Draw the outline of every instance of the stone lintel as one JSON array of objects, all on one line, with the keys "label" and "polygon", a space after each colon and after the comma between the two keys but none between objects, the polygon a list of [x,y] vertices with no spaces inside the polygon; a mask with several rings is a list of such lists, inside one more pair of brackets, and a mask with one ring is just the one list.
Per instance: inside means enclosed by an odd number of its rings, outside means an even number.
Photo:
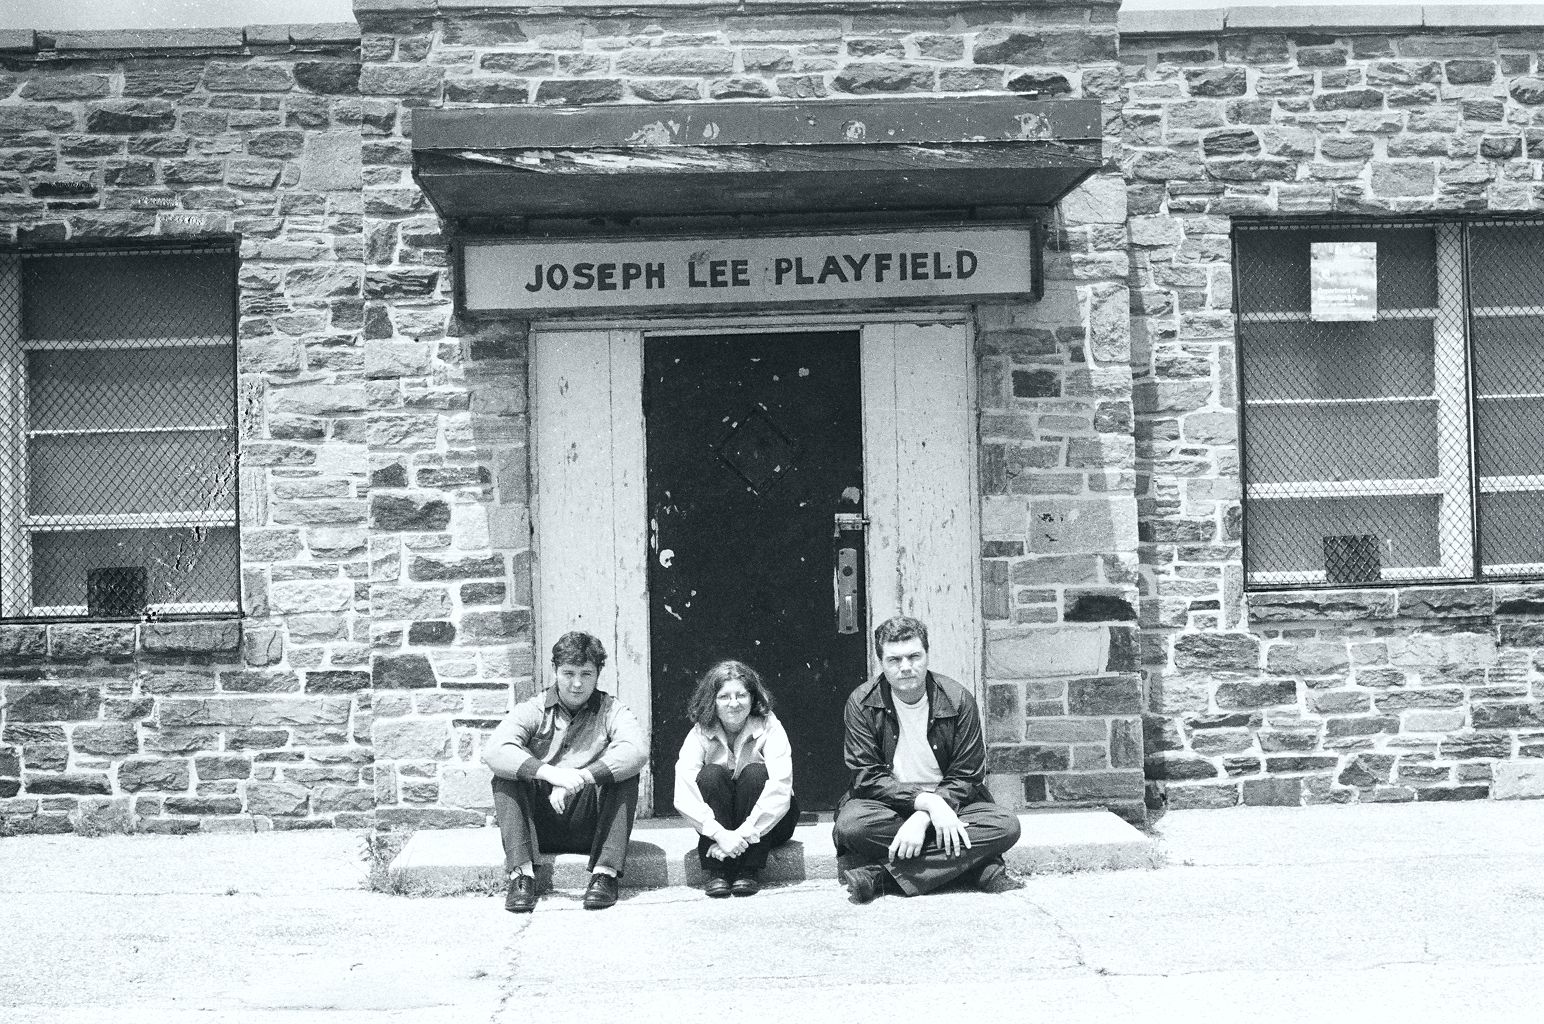
[{"label": "stone lintel", "polygon": [[91,31],[63,31],[52,34],[52,48],[56,51],[153,51],[176,50],[241,50],[244,46],[243,32],[238,28],[200,28],[196,29],[134,29]]},{"label": "stone lintel", "polygon": [[[718,12],[733,13],[760,12],[848,13],[854,8],[852,4],[833,3],[828,0],[565,0],[561,4],[533,2],[529,0],[353,0],[355,15],[440,14],[454,15],[464,11],[494,12],[508,14],[551,14],[556,8],[566,12],[588,12],[594,14],[643,10],[676,10],[693,13]],[[1054,0],[870,0],[858,6],[873,12],[902,9],[907,12],[1005,8],[1017,10],[1036,8],[1066,10],[1074,8],[1118,8],[1122,0],[1080,0],[1075,4],[1058,3]]]},{"label": "stone lintel", "polygon": [[28,29],[0,29],[0,52],[35,52],[37,48],[36,32]]}]

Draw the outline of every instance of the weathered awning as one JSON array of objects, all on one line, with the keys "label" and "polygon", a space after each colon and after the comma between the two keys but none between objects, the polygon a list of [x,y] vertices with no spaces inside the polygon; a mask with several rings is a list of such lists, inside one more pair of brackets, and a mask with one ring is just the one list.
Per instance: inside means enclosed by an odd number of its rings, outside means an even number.
[{"label": "weathered awning", "polygon": [[1098,100],[1033,100],[1012,96],[864,101],[757,102],[569,107],[501,107],[415,110],[413,118],[414,176],[443,217],[621,217],[702,214],[829,212],[1050,205],[1100,166],[1102,130]]}]

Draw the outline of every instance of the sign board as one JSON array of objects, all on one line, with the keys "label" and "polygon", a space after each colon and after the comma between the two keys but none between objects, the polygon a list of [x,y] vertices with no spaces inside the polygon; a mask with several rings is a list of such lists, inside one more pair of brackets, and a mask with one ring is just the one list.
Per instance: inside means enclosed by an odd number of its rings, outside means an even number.
[{"label": "sign board", "polygon": [[1377,243],[1370,241],[1353,242],[1311,242],[1310,280],[1311,284],[1310,319],[1316,321],[1377,321]]},{"label": "sign board", "polygon": [[597,313],[621,310],[781,306],[799,304],[899,302],[955,302],[984,298],[1031,297],[1039,283],[1035,234],[1029,225],[1014,225],[720,238],[578,238],[466,239],[462,252],[464,307],[468,312]]}]

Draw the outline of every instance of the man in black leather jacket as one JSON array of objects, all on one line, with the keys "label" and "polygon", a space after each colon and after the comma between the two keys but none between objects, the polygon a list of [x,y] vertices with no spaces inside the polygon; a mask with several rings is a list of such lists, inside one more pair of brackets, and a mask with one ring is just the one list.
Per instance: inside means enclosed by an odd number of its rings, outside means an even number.
[{"label": "man in black leather jacket", "polygon": [[928,671],[927,627],[915,618],[896,616],[881,624],[873,635],[882,673],[854,690],[845,708],[844,758],[854,780],[838,811],[833,834],[852,903],[866,903],[890,891],[909,896],[926,893],[963,876],[984,892],[1002,892],[1022,885],[1007,874],[1002,855],[1017,842],[1021,830],[1016,816],[992,802],[985,785],[985,749],[979,712],[974,698],[956,680]]}]

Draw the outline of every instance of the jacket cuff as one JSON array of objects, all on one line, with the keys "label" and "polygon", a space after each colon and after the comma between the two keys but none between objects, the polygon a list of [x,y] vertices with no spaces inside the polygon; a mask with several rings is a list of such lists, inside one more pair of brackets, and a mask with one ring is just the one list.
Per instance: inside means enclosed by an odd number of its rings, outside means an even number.
[{"label": "jacket cuff", "polygon": [[528,756],[517,768],[515,777],[518,781],[533,782],[537,780],[537,773],[543,762],[539,759],[532,756]]},{"label": "jacket cuff", "polygon": [[609,784],[615,781],[611,768],[603,762],[598,761],[585,768],[592,775],[597,785]]}]

